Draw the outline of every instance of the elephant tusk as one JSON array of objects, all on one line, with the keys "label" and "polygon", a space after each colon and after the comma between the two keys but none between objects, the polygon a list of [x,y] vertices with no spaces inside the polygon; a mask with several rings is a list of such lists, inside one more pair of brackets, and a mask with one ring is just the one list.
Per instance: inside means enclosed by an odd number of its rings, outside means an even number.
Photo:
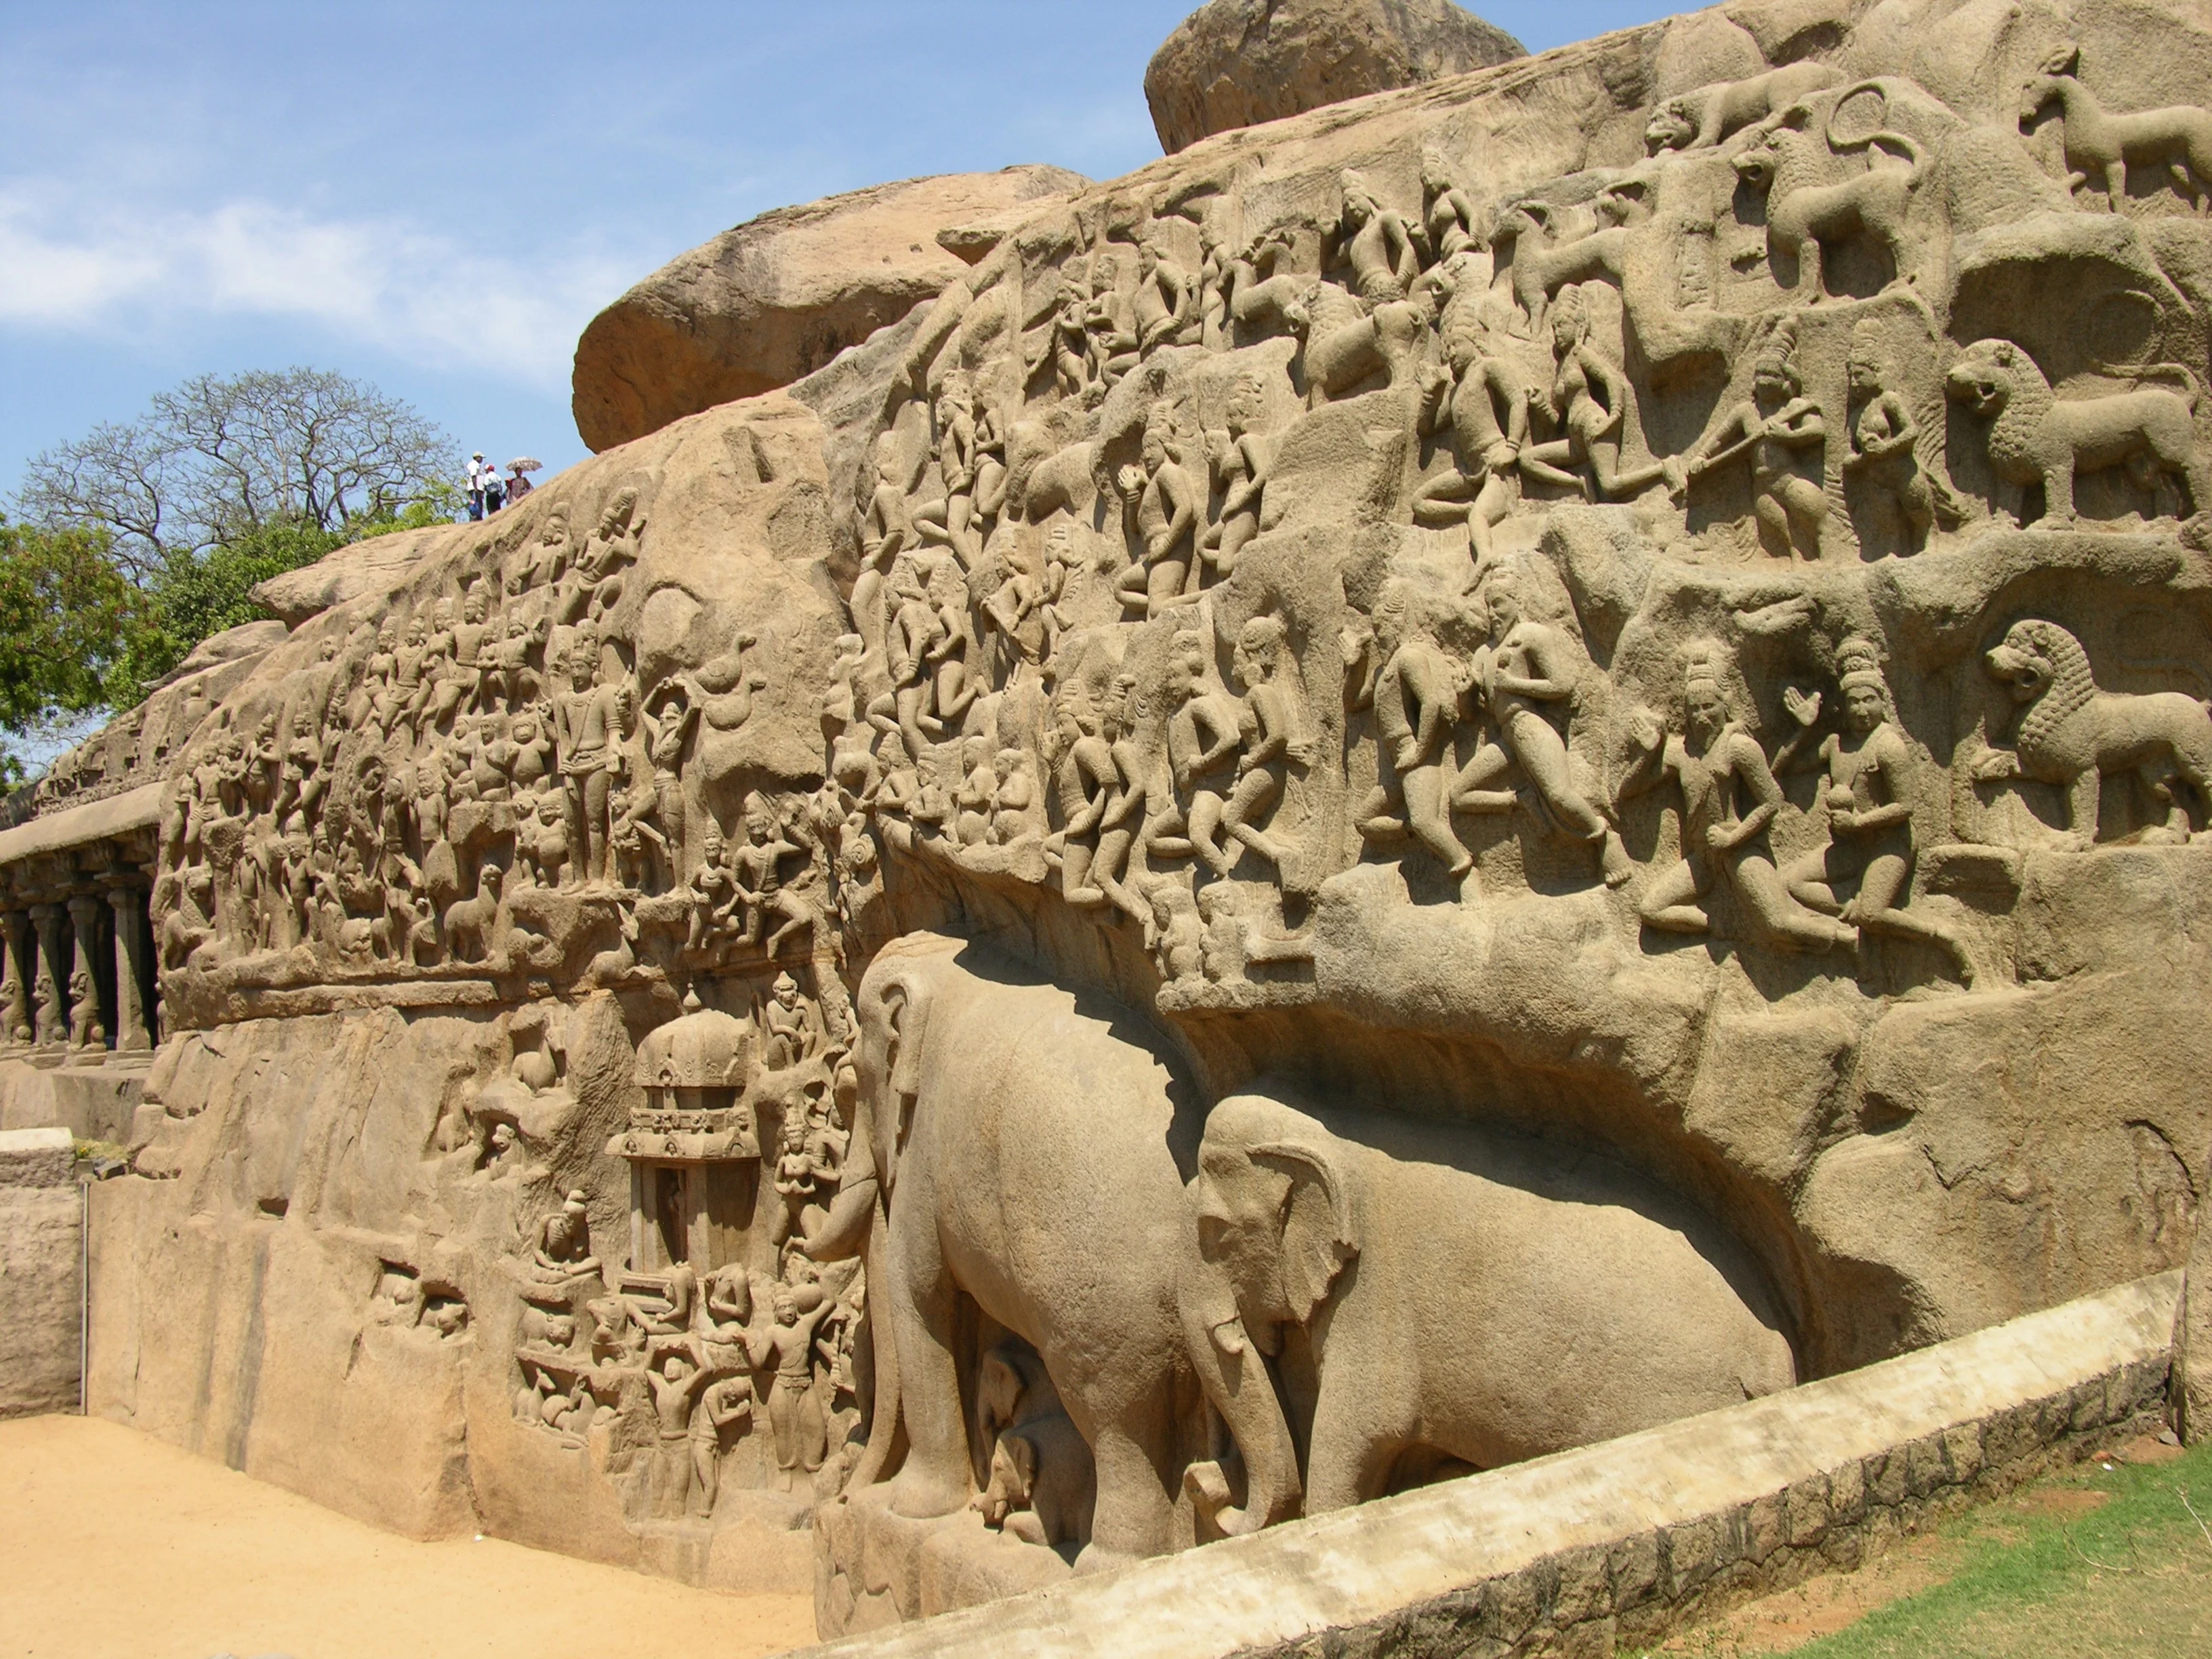
[{"label": "elephant tusk", "polygon": [[1209,1328],[1213,1344],[1224,1354],[1242,1356],[1246,1351],[1247,1341],[1240,1317],[1232,1316]]}]

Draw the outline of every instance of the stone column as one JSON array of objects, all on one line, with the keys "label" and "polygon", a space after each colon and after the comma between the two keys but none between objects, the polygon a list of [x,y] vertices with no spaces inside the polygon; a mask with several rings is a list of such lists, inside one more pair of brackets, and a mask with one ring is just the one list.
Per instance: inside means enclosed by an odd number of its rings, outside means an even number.
[{"label": "stone column", "polygon": [[36,935],[38,961],[33,988],[34,1040],[40,1048],[58,1049],[67,1045],[68,1018],[63,988],[68,984],[70,938],[64,924],[68,917],[63,904],[43,902],[32,906],[30,913]]},{"label": "stone column", "polygon": [[70,1020],[72,1032],[82,1025],[88,1036],[80,1051],[88,1059],[104,1055],[106,1036],[100,1018],[100,1003],[96,969],[100,951],[99,921],[106,907],[95,894],[79,893],[67,900],[67,909],[75,928],[76,956],[70,982]]},{"label": "stone column", "polygon": [[4,969],[0,969],[0,981],[4,981],[9,992],[0,1009],[0,1048],[13,1048],[27,1040],[32,1029],[31,994],[37,971],[36,949],[28,911],[16,907],[0,911],[0,950],[6,953]]},{"label": "stone column", "polygon": [[106,890],[113,917],[117,1024],[115,1048],[118,1054],[144,1053],[152,1047],[142,994],[149,951],[143,891],[137,886],[118,879]]}]

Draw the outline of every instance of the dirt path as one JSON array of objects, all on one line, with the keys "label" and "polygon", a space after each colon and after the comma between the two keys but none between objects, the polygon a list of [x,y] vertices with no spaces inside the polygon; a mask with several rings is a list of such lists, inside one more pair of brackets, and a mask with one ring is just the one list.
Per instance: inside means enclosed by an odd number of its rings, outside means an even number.
[{"label": "dirt path", "polygon": [[52,1416],[0,1422],[0,1659],[201,1659],[280,1654],[301,1659],[615,1659],[684,1652],[751,1659],[813,1640],[811,1598],[795,1595],[730,1596],[488,1539],[423,1544],[385,1533],[129,1429],[103,1421]]}]

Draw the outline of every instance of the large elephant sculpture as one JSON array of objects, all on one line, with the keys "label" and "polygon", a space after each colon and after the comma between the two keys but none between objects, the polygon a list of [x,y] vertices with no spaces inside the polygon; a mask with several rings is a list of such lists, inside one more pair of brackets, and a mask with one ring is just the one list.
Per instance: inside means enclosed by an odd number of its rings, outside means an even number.
[{"label": "large elephant sculpture", "polygon": [[1247,1503],[1235,1507],[1218,1464],[1194,1464],[1186,1477],[1200,1510],[1224,1533],[1250,1532],[1276,1517],[1261,1499],[1299,1489],[1289,1446],[1305,1444],[1304,1507],[1309,1515],[1356,1504],[1455,1468],[1486,1468],[1589,1443],[1792,1386],[1793,1350],[1766,1313],[1756,1276],[1703,1218],[1613,1161],[1468,1127],[1308,1106],[1265,1085],[1223,1100],[1209,1113],[1190,1193],[1198,1234],[1197,1266],[1187,1273],[1182,1308],[1194,1362],[1246,1466]]},{"label": "large elephant sculpture", "polygon": [[870,1249],[871,1298],[889,1322],[878,1330],[877,1419],[857,1480],[881,1467],[893,1409],[908,1442],[889,1499],[897,1514],[927,1518],[961,1510],[975,1489],[961,1386],[959,1295],[1033,1346],[1096,1465],[1096,1501],[1082,1570],[1170,1548],[1186,1425],[1198,1401],[1179,1313],[1179,1279],[1192,1247],[1184,1178],[1194,1166],[1200,1113],[1128,1012],[1032,980],[981,945],[920,933],[887,945],[864,975],[855,1005],[860,1102],[847,1185],[809,1251],[834,1255],[877,1217],[881,1249]]}]

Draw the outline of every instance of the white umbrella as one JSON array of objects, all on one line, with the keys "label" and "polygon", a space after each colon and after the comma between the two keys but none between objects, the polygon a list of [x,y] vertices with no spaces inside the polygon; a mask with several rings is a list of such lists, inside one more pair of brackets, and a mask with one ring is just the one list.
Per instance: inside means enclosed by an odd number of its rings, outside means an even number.
[{"label": "white umbrella", "polygon": [[536,459],[525,456],[510,460],[507,465],[507,470],[511,473],[523,473],[542,470],[543,464]]}]

